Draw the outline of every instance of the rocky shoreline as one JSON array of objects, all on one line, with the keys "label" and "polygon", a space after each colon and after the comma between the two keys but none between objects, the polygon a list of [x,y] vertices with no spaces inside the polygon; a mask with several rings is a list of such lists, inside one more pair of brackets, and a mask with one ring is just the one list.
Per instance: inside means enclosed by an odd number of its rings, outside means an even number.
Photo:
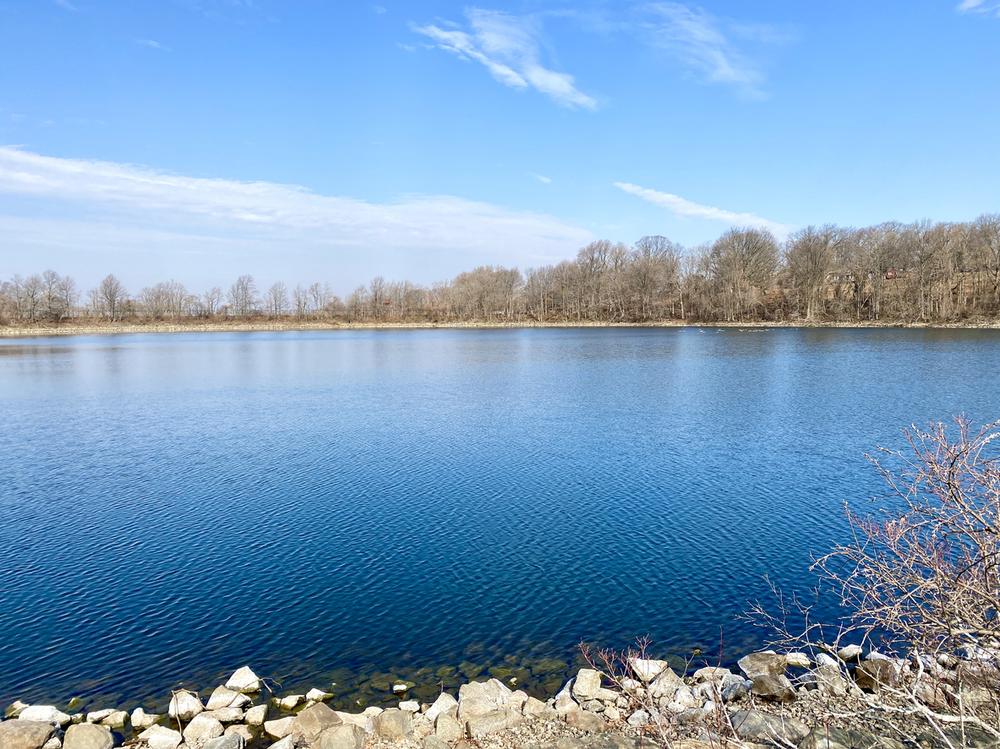
[{"label": "rocky shoreline", "polygon": [[526,321],[500,322],[454,321],[446,322],[373,322],[306,321],[280,320],[242,320],[166,322],[159,321],[141,322],[86,322],[42,323],[31,325],[0,325],[0,338],[18,338],[64,336],[166,333],[251,332],[300,332],[346,330],[491,329],[562,328],[672,328],[743,329],[747,330],[789,328],[820,329],[824,328],[871,329],[905,328],[918,329],[1000,329],[1000,320],[980,319],[957,322],[865,321],[787,321],[695,322],[672,320],[638,323],[628,323],[568,320],[548,322]]},{"label": "rocky shoreline", "polygon": [[[621,671],[582,668],[548,699],[539,699],[496,678],[462,684],[455,695],[442,690],[431,703],[413,700],[410,683],[391,684],[394,707],[368,707],[358,712],[337,711],[327,705],[334,695],[319,688],[296,694],[277,694],[272,683],[244,666],[211,692],[178,690],[165,697],[163,713],[148,712],[142,707],[121,706],[86,712],[14,701],[0,720],[0,749],[265,749],[511,749],[619,749],[662,746],[690,749],[733,746],[811,749],[1000,748],[1000,734],[989,723],[997,699],[995,658],[972,653],[966,659],[948,656],[895,659],[853,645],[814,654],[761,651],[740,658],[737,670],[708,666],[680,675],[665,661],[631,656]],[[905,695],[916,695],[912,703],[939,717],[932,723],[908,702]]]}]

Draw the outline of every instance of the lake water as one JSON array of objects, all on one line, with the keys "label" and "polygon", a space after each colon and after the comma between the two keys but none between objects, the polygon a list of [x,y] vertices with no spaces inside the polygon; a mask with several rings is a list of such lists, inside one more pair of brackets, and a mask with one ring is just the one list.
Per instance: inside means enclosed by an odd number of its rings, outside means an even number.
[{"label": "lake water", "polygon": [[482,673],[517,673],[533,687],[562,678],[548,658],[568,660],[581,638],[615,646],[648,632],[661,651],[683,656],[700,646],[735,659],[759,642],[760,634],[735,618],[748,600],[766,595],[765,574],[792,591],[809,586],[808,557],[844,535],[843,501],[863,504],[880,486],[862,454],[878,445],[902,447],[900,428],[964,412],[978,422],[1000,417],[1000,331],[903,330],[542,329],[143,335],[0,341],[0,702],[86,695],[97,702],[159,696],[183,680],[205,688],[244,663],[291,686],[339,682],[343,700],[354,700],[357,679],[372,679],[376,693],[391,675],[432,682]]}]

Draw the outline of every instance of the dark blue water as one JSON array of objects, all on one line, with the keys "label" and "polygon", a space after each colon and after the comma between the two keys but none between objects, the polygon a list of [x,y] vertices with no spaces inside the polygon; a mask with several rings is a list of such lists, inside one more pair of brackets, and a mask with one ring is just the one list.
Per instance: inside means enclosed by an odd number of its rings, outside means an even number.
[{"label": "dark blue water", "polygon": [[767,594],[764,574],[791,590],[809,587],[808,557],[844,535],[842,502],[864,503],[880,486],[862,454],[878,444],[901,447],[901,427],[964,412],[978,422],[1000,416],[1000,331],[596,329],[158,335],[5,341],[0,345],[0,700],[161,694],[181,680],[205,686],[244,663],[292,684],[373,672],[401,674],[468,663],[521,668],[519,658],[568,657],[581,638],[615,645],[644,632],[673,654],[723,646],[736,658],[761,636],[735,617],[747,601]]}]

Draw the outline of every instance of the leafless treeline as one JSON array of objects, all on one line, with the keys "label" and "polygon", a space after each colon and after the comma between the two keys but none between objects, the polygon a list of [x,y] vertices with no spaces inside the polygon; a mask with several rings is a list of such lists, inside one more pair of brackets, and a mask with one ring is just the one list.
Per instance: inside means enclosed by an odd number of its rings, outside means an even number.
[{"label": "leafless treeline", "polygon": [[581,249],[575,259],[523,272],[515,268],[481,267],[430,287],[376,278],[342,300],[321,283],[291,288],[280,282],[260,290],[251,276],[242,275],[226,289],[216,287],[197,295],[175,281],[163,282],[130,294],[113,274],[82,296],[73,280],[52,271],[24,278],[16,276],[0,286],[0,323],[59,322],[73,317],[112,320],[162,320],[265,317],[374,322],[431,321],[586,321],[605,322],[803,320],[826,321],[949,321],[1000,317],[1000,215],[987,215],[968,223],[888,223],[866,228],[807,227],[780,243],[767,231],[755,228],[732,229],[710,244],[686,249],[662,236],[645,236],[632,246],[600,239]]}]

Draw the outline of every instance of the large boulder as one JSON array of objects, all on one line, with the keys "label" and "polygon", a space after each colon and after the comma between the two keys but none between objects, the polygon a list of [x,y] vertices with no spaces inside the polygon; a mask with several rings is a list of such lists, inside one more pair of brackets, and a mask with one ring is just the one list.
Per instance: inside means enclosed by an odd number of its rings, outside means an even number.
[{"label": "large boulder", "polygon": [[55,706],[45,705],[32,705],[22,709],[18,716],[19,720],[38,722],[46,722],[63,728],[68,725],[72,720],[71,716],[58,710]]},{"label": "large boulder", "polygon": [[752,680],[751,693],[763,699],[781,702],[789,702],[795,700],[796,692],[789,679],[783,675],[775,675],[763,674],[756,677]]},{"label": "large boulder", "polygon": [[365,732],[361,727],[354,725],[341,724],[327,729],[321,733],[314,745],[315,749],[362,749],[365,741]]},{"label": "large boulder", "polygon": [[160,720],[161,716],[156,714],[148,713],[140,707],[134,710],[131,714],[130,719],[133,729],[140,731],[154,725]]},{"label": "large boulder", "polygon": [[247,725],[258,727],[263,725],[267,716],[268,706],[267,703],[248,708],[245,714],[244,719]]},{"label": "large boulder", "polygon": [[168,708],[168,715],[172,718],[185,723],[192,720],[195,716],[204,711],[204,707],[197,695],[192,692],[185,690],[180,690],[172,695]]},{"label": "large boulder", "polygon": [[96,722],[103,726],[115,729],[120,729],[124,728],[128,720],[128,712],[121,710],[109,710],[105,716],[97,721],[90,721],[88,718],[88,722]]},{"label": "large boulder", "polygon": [[4,749],[41,749],[53,735],[55,731],[55,725],[48,721],[35,721],[18,719],[0,722],[0,746]]},{"label": "large boulder", "polygon": [[233,673],[224,686],[228,689],[246,694],[259,692],[261,688],[261,682],[259,678],[248,666],[243,666]]},{"label": "large boulder", "polygon": [[505,685],[497,679],[491,679],[486,682],[472,682],[464,684],[459,688],[458,707],[458,717],[461,722],[475,716],[506,708],[510,702],[512,691]]},{"label": "large boulder", "polygon": [[210,711],[231,707],[242,708],[251,703],[251,699],[246,695],[242,693],[228,688],[224,686],[220,686],[215,689],[209,698],[205,707]]},{"label": "large boulder", "polygon": [[857,667],[854,674],[857,685],[862,689],[870,691],[876,691],[881,687],[894,687],[898,685],[900,678],[900,670],[897,664],[891,660],[875,659],[877,660],[866,660]]},{"label": "large boulder", "polygon": [[798,744],[799,749],[903,749],[904,745],[898,740],[862,731],[841,729],[831,727],[814,729]]},{"label": "large boulder", "polygon": [[149,749],[176,749],[181,743],[183,739],[182,735],[177,731],[158,725],[154,725],[139,734],[139,738],[145,741]]},{"label": "large boulder", "polygon": [[668,661],[634,658],[628,662],[632,670],[641,681],[646,682],[650,682],[664,670],[669,667]]},{"label": "large boulder", "polygon": [[810,730],[806,724],[794,718],[774,716],[757,710],[742,710],[731,713],[730,721],[738,737],[746,741],[758,744],[796,745],[809,734]]},{"label": "large boulder", "polygon": [[786,662],[788,666],[805,669],[811,667],[811,660],[807,654],[802,652],[785,653]]},{"label": "large boulder", "polygon": [[857,662],[860,658],[863,652],[863,650],[861,646],[854,644],[841,647],[837,652],[838,657],[844,662],[853,663]]},{"label": "large boulder", "polygon": [[587,668],[583,668],[578,671],[573,683],[572,690],[573,697],[579,702],[587,702],[585,701],[596,699],[601,686],[601,673],[595,670]]},{"label": "large boulder", "polygon": [[245,745],[254,741],[256,737],[253,731],[251,731],[249,727],[243,724],[235,724],[226,727],[224,736],[239,735],[243,740]]},{"label": "large boulder", "polygon": [[263,727],[265,733],[275,739],[280,740],[291,734],[295,719],[294,715],[282,718],[264,722]]},{"label": "large boulder", "polygon": [[298,743],[312,744],[327,729],[344,724],[342,720],[330,707],[320,701],[301,711],[296,717],[291,733]]},{"label": "large boulder", "polygon": [[80,723],[82,724],[68,726],[63,741],[63,749],[112,749],[114,742],[112,735],[109,729],[103,726],[89,723]]},{"label": "large boulder", "polygon": [[377,715],[373,722],[374,732],[377,736],[392,740],[401,740],[407,737],[412,731],[412,718],[410,713],[394,708],[390,708]]},{"label": "large boulder", "polygon": [[449,713],[456,714],[458,707],[458,701],[450,694],[446,692],[442,692],[424,714],[433,725],[439,715]]},{"label": "large boulder", "polygon": [[203,713],[214,718],[220,722],[226,725],[240,722],[244,720],[244,713],[240,708],[234,707],[225,707]]},{"label": "large boulder", "polygon": [[450,744],[457,742],[464,737],[464,730],[462,725],[452,713],[446,712],[438,715],[434,723],[434,731],[436,737]]},{"label": "large boulder", "polygon": [[245,737],[239,733],[231,733],[223,736],[211,739],[204,743],[201,749],[244,749],[246,742]]},{"label": "large boulder", "polygon": [[534,697],[529,696],[522,706],[521,711],[523,715],[529,717],[548,718],[552,718],[556,716],[556,712],[554,708],[548,705],[544,702]]},{"label": "large boulder", "polygon": [[604,721],[598,714],[581,710],[572,712],[566,714],[565,719],[567,724],[576,729],[585,733],[591,733],[605,730],[607,726]]},{"label": "large boulder", "polygon": [[186,744],[193,745],[201,744],[211,739],[224,735],[224,726],[219,720],[206,713],[200,713],[193,718],[184,728],[182,733]]},{"label": "large boulder", "polygon": [[648,687],[650,696],[657,700],[664,701],[668,701],[672,700],[675,694],[684,684],[683,679],[674,672],[670,667],[666,667],[649,683]]},{"label": "large boulder", "polygon": [[519,713],[501,709],[469,718],[466,725],[469,738],[476,740],[518,724],[522,719]]},{"label": "large boulder", "polygon": [[803,682],[807,687],[814,687],[822,694],[833,696],[844,696],[851,692],[854,686],[845,674],[840,666],[830,665],[821,665],[804,675]]},{"label": "large boulder", "polygon": [[748,679],[752,680],[759,676],[767,675],[774,676],[784,675],[788,664],[785,656],[771,651],[762,651],[749,654],[738,661],[738,665]]},{"label": "large boulder", "polygon": [[572,690],[574,679],[571,678],[556,695],[553,701],[553,705],[555,710],[558,715],[565,715],[571,712],[579,710],[581,706],[572,698]]}]

